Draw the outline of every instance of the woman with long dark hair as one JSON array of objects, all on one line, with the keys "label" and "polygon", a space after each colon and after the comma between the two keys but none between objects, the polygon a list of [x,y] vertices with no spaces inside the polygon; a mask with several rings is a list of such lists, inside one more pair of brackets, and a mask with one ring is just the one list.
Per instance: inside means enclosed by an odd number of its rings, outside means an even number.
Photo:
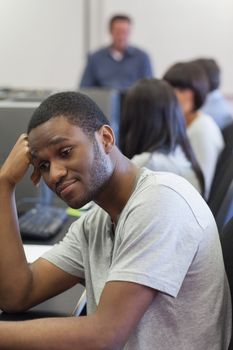
[{"label": "woman with long dark hair", "polygon": [[175,173],[185,178],[196,187],[199,192],[204,193],[204,181],[202,172],[192,150],[191,146],[187,137],[184,117],[173,89],[168,83],[162,80],[154,79],[143,79],[138,82],[127,92],[124,103],[122,119],[120,130],[120,147],[123,153],[139,166],[144,166],[156,171],[167,171]]}]

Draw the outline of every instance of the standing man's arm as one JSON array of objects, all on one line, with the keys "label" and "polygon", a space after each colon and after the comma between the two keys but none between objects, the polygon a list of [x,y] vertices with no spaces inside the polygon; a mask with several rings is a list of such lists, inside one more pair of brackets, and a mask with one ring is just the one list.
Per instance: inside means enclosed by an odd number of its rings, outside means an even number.
[{"label": "standing man's arm", "polygon": [[96,86],[95,77],[94,67],[91,55],[88,55],[87,63],[82,76],[80,84],[80,88],[91,87],[92,87]]}]

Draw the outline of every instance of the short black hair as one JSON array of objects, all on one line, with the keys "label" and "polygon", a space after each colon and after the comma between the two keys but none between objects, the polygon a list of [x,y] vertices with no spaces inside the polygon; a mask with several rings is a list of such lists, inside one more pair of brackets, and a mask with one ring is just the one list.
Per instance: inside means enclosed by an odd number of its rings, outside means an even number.
[{"label": "short black hair", "polygon": [[129,23],[130,24],[132,23],[132,19],[127,15],[121,14],[117,14],[113,16],[112,16],[109,21],[109,28],[111,32],[113,24],[116,21],[125,21]]},{"label": "short black hair", "polygon": [[210,92],[219,88],[220,84],[220,74],[221,74],[219,65],[217,63],[214,59],[210,58],[198,58],[193,61],[200,65],[204,70],[207,76],[209,83],[209,90]]},{"label": "short black hair", "polygon": [[68,119],[70,123],[76,125],[89,135],[93,135],[95,131],[99,130],[100,127],[104,125],[110,125],[109,121],[101,110],[97,105],[91,98],[84,94],[77,92],[69,91],[56,93],[50,96],[41,103],[39,107],[35,110],[28,125],[28,133],[33,129],[42,124],[46,122],[52,118],[59,117],[64,117]]},{"label": "short black hair", "polygon": [[164,74],[163,79],[170,83],[174,87],[182,90],[189,89],[193,92],[194,96],[194,106],[193,110],[195,111],[199,109],[204,103],[207,95],[209,91],[209,85],[207,76],[203,68],[198,64],[194,62],[188,61],[190,62],[181,62],[177,63],[170,67],[166,73]]}]

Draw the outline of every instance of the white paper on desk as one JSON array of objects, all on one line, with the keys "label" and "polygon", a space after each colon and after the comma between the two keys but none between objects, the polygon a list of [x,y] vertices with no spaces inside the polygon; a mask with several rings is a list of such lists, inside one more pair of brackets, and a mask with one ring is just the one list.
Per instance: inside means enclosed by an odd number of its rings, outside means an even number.
[{"label": "white paper on desk", "polygon": [[31,263],[37,259],[47,251],[50,249],[51,249],[52,245],[37,245],[29,244],[25,244],[23,245],[26,256],[28,262]]}]

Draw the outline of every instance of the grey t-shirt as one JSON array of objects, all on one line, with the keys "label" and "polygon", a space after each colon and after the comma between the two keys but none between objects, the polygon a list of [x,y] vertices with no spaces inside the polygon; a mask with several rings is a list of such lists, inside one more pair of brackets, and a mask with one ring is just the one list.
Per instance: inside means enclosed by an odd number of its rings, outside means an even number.
[{"label": "grey t-shirt", "polygon": [[113,237],[112,233],[110,216],[97,206],[84,217],[72,224],[68,233],[62,242],[42,256],[57,266],[71,274],[85,278],[88,304],[87,303],[88,314],[96,310],[102,291],[107,281],[130,281],[151,287],[158,291],[154,300],[144,315],[125,346],[123,350],[227,350],[231,333],[231,303],[228,285],[225,273],[221,249],[216,225],[211,212],[202,198],[185,179],[170,173],[157,173],[143,168],[135,189],[122,212]]}]

